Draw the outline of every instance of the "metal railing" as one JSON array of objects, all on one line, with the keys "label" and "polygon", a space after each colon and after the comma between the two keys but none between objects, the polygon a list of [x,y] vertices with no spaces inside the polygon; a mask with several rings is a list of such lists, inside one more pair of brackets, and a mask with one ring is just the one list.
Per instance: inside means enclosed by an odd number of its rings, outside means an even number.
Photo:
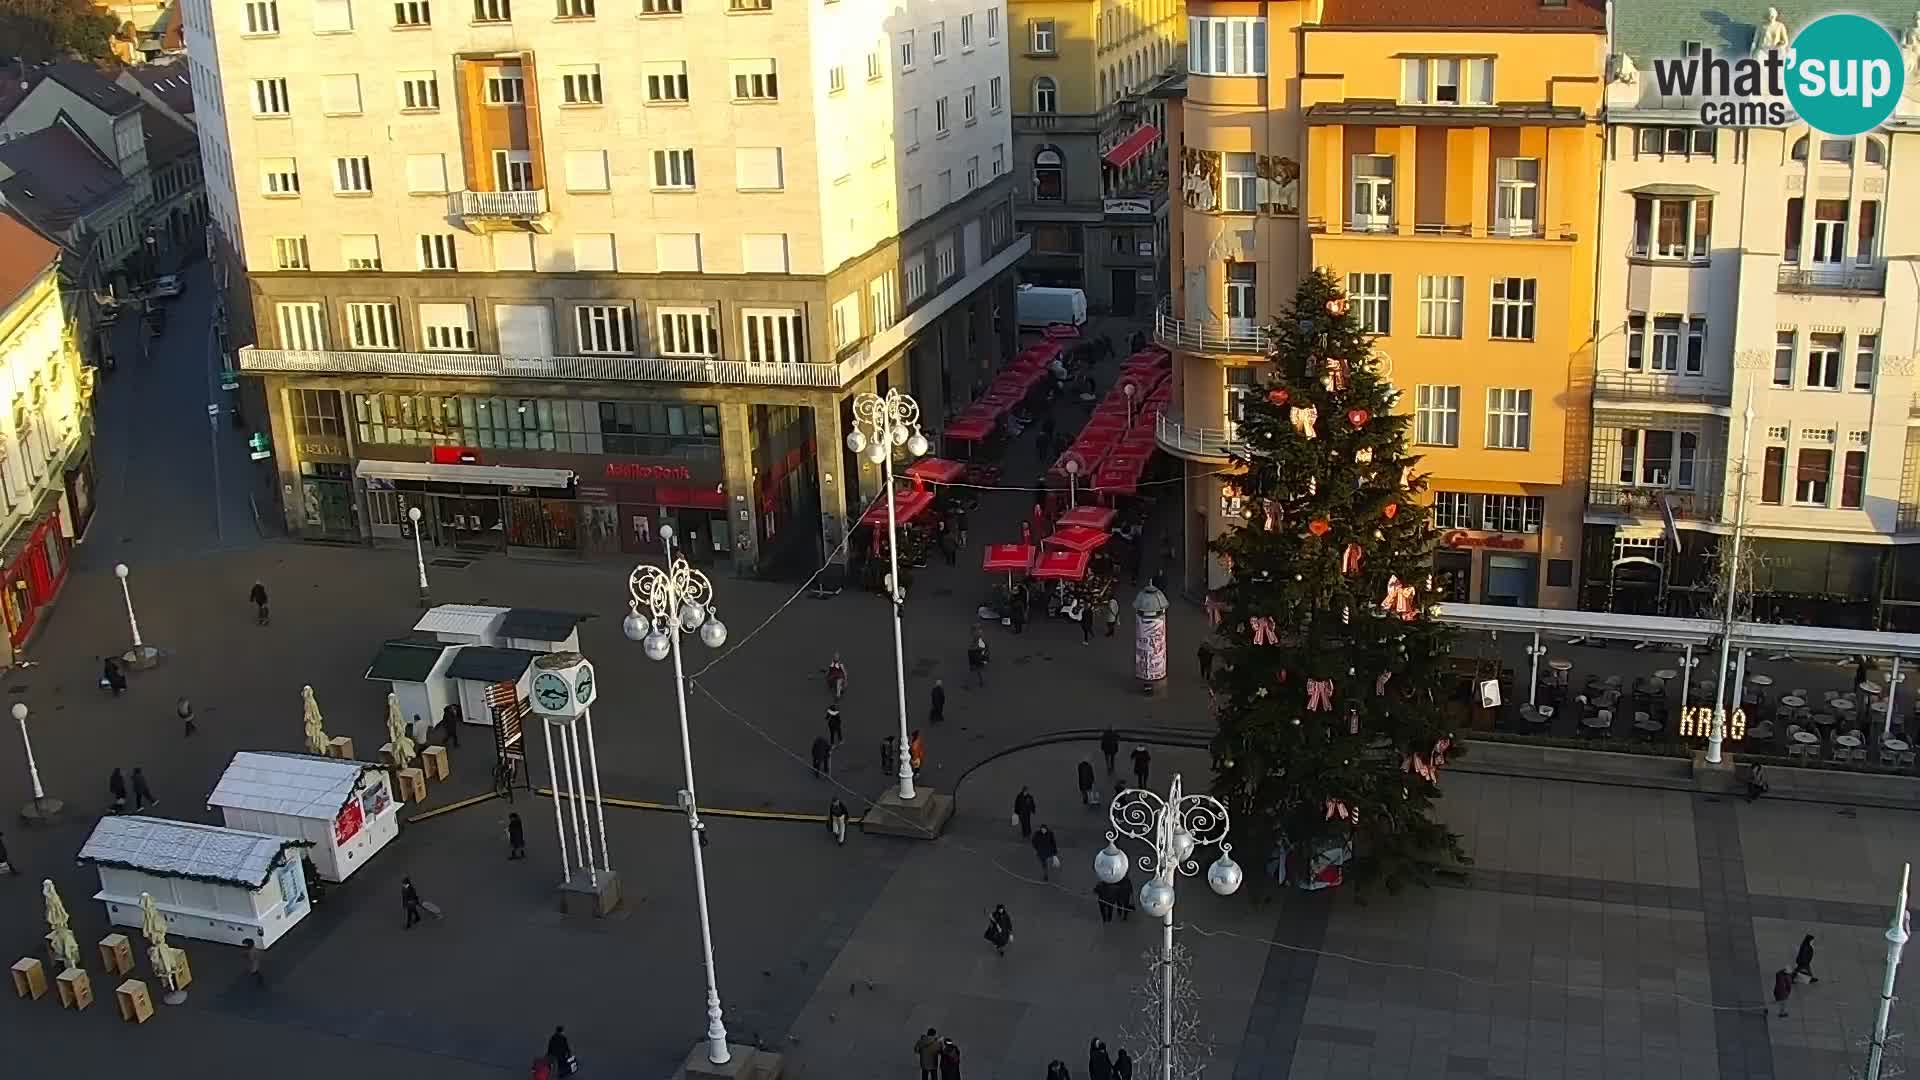
[{"label": "metal railing", "polygon": [[1031,112],[1016,112],[1011,119],[1015,130],[1029,133],[1050,132],[1063,132],[1095,133],[1104,131],[1118,123],[1130,123],[1140,120],[1143,114],[1142,103],[1139,99],[1127,98],[1109,104],[1096,112],[1087,113]]},{"label": "metal railing", "polygon": [[1239,331],[1216,325],[1205,325],[1198,321],[1177,319],[1172,316],[1167,302],[1163,301],[1155,314],[1155,338],[1158,343],[1169,348],[1203,352],[1264,355],[1267,347],[1266,333],[1261,328]]},{"label": "metal railing", "polygon": [[[1415,222],[1410,229],[1412,235],[1472,239],[1501,239],[1569,241],[1577,239],[1577,233],[1567,224],[1550,227],[1541,222],[1519,222],[1497,221],[1489,225],[1434,223]],[[1370,235],[1399,235],[1403,222],[1372,215],[1365,219],[1346,219],[1339,223],[1343,233]],[[1307,221],[1309,232],[1324,233],[1330,228],[1328,219],[1321,217],[1309,217]]]},{"label": "metal railing", "polygon": [[1858,292],[1874,294],[1884,293],[1887,271],[1885,264],[1865,266],[1819,266],[1805,267],[1783,264],[1778,268],[1778,289],[1788,292]]},{"label": "metal railing", "polygon": [[1593,398],[1596,405],[1612,402],[1647,403],[1652,402],[1676,402],[1725,407],[1730,406],[1731,391],[1728,387],[1698,386],[1703,378],[1672,375],[1643,375],[1612,373],[1603,373],[1595,376],[1593,384]]},{"label": "metal railing", "polygon": [[859,372],[854,369],[868,362],[863,352],[838,363],[763,364],[721,360],[587,356],[521,357],[472,353],[321,350],[309,351],[263,349],[250,346],[239,349],[240,370],[254,372],[472,378],[515,378],[574,381],[651,382],[681,384],[781,386],[836,389]]},{"label": "metal railing", "polygon": [[1656,519],[1662,517],[1662,500],[1671,499],[1675,519],[1683,521],[1714,522],[1722,521],[1723,499],[1718,490],[1689,490],[1636,487],[1614,484],[1589,483],[1588,509],[1612,512]]},{"label": "metal railing", "polygon": [[457,191],[449,194],[449,214],[454,217],[499,218],[512,219],[537,217],[548,213],[547,192],[543,189],[509,191]]},{"label": "metal railing", "polygon": [[1164,448],[1173,453],[1190,456],[1225,458],[1243,444],[1235,431],[1225,428],[1210,428],[1187,426],[1178,418],[1162,413],[1156,416],[1155,427],[1156,441]]}]

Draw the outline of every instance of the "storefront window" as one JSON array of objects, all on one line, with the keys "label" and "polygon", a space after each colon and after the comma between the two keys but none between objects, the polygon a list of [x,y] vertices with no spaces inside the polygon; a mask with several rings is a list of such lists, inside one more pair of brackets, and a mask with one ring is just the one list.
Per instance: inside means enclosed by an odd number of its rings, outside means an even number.
[{"label": "storefront window", "polygon": [[1530,607],[1536,605],[1537,557],[1530,555],[1489,554],[1486,558],[1482,603],[1493,605]]},{"label": "storefront window", "polygon": [[526,449],[590,455],[667,456],[718,456],[720,435],[719,410],[714,406],[672,403],[578,401],[566,399],[382,393],[353,395],[354,423],[362,445],[424,446],[464,446],[488,449]]}]

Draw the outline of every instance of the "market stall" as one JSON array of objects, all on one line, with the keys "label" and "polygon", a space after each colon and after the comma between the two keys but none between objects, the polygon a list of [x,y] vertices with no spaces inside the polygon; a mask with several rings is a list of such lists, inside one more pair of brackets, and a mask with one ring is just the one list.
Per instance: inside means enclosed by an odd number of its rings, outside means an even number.
[{"label": "market stall", "polygon": [[437,722],[444,708],[454,698],[445,672],[459,649],[435,642],[402,639],[385,642],[376,653],[364,676],[365,680],[386,682],[397,699],[402,715],[409,718],[409,735],[417,742],[426,743],[426,730]]},{"label": "market stall", "polygon": [[110,924],[131,927],[143,926],[142,894],[150,894],[170,934],[237,945],[248,939],[267,949],[311,911],[302,866],[303,840],[285,836],[141,816],[108,815],[99,821],[77,858],[96,867],[102,887],[93,897],[105,903]]},{"label": "market stall", "polygon": [[370,763],[290,752],[237,752],[207,800],[208,808],[219,808],[226,826],[311,843],[310,853],[321,878],[331,882],[343,881],[397,836],[399,804],[390,793],[386,768]]}]

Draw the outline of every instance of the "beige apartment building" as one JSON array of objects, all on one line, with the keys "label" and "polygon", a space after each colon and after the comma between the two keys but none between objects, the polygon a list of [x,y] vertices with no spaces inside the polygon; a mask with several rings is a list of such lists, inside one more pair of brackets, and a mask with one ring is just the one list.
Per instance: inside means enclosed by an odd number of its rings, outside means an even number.
[{"label": "beige apartment building", "polygon": [[1027,246],[1012,230],[1006,12],[998,0],[938,0],[899,10],[872,0],[742,0],[698,5],[675,0],[475,0],[454,4],[352,0],[187,1],[184,16],[216,238],[245,288],[229,304],[241,372],[260,378],[270,411],[273,462],[287,528],[302,535],[374,539],[406,536],[409,508],[423,509],[423,539],[444,549],[651,553],[661,525],[673,524],[694,559],[756,572],[785,559],[803,563],[835,546],[880,477],[840,447],[855,393],[897,387],[915,394],[935,430],[1013,346],[1012,268]]}]

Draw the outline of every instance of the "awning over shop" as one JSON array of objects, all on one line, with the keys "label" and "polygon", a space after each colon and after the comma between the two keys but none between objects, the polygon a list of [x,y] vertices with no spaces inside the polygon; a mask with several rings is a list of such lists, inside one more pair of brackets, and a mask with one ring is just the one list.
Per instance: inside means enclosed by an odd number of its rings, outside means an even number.
[{"label": "awning over shop", "polygon": [[1123,168],[1130,164],[1148,149],[1158,138],[1160,133],[1157,127],[1151,124],[1144,124],[1112,148],[1104,156],[1105,163],[1116,168]]},{"label": "awning over shop", "polygon": [[1079,580],[1085,577],[1090,561],[1090,552],[1056,549],[1044,552],[1035,562],[1031,575],[1035,579]]},{"label": "awning over shop", "polygon": [[[930,492],[911,490],[896,493],[894,500],[894,515],[898,524],[907,524],[930,506],[934,498]],[[883,500],[870,507],[860,519],[861,524],[885,526],[887,522],[887,506]]]},{"label": "awning over shop", "polygon": [[363,479],[373,478],[452,482],[534,488],[565,488],[573,482],[575,474],[571,470],[404,461],[391,461],[367,459],[357,463],[356,472]]},{"label": "awning over shop", "polygon": [[381,645],[364,676],[366,680],[417,683],[424,682],[437,664],[447,646],[441,643],[404,640],[391,640]]}]

